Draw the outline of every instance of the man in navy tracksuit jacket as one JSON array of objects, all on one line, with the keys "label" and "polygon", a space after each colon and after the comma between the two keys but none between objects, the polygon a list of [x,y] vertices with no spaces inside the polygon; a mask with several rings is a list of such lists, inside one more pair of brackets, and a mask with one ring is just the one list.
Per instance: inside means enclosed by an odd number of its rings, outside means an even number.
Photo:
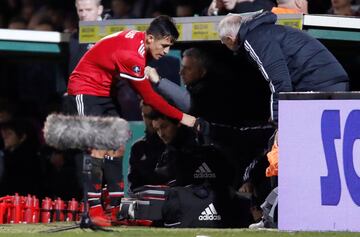
[{"label": "man in navy tracksuit jacket", "polygon": [[349,90],[349,80],[347,74],[341,65],[333,55],[317,40],[306,33],[290,27],[275,24],[277,18],[275,14],[268,12],[263,12],[247,17],[241,17],[238,15],[227,15],[219,24],[218,30],[222,42],[230,49],[234,51],[245,51],[250,61],[257,65],[263,76],[268,81],[272,93],[271,100],[271,115],[274,122],[277,122],[277,116],[278,106],[277,99],[279,92],[322,91],[345,91]]},{"label": "man in navy tracksuit jacket", "polygon": [[[245,52],[248,57],[249,61],[253,62],[259,69],[264,77],[268,82],[272,93],[271,100],[271,116],[273,121],[277,123],[278,102],[278,92],[323,91],[347,91],[349,88],[349,80],[347,74],[343,68],[333,55],[317,40],[309,35],[305,32],[285,26],[275,25],[277,18],[273,13],[267,12],[262,13],[256,13],[251,16],[246,17],[242,17],[238,15],[227,15],[219,24],[218,29],[221,40],[229,49],[238,52]],[[249,227],[263,227],[276,226],[276,216],[274,213],[272,224],[266,224],[267,218]],[[257,167],[255,160],[252,165]],[[270,146],[275,141],[270,141]],[[273,199],[277,198],[277,192]],[[261,158],[260,162],[266,160]]]}]

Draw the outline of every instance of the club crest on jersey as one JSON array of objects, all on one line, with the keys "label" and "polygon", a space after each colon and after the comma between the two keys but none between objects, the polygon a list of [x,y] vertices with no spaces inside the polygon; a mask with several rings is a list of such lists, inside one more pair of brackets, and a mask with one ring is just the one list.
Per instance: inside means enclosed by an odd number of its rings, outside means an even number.
[{"label": "club crest on jersey", "polygon": [[133,72],[138,73],[141,71],[140,66],[133,66],[132,68]]}]

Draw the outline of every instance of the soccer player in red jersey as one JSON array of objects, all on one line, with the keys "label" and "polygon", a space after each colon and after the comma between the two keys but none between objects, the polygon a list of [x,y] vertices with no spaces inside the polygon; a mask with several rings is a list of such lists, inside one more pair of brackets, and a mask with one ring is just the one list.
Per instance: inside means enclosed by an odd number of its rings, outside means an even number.
[{"label": "soccer player in red jersey", "polygon": [[[131,30],[122,31],[103,38],[87,51],[73,71],[69,78],[67,95],[64,100],[66,113],[81,115],[108,116],[119,116],[118,110],[112,96],[112,85],[115,80],[127,80],[133,89],[141,96],[145,103],[169,117],[179,120],[182,124],[192,127],[196,121],[195,117],[186,114],[168,104],[165,100],[152,89],[151,85],[144,72],[148,58],[159,59],[167,54],[179,35],[175,25],[171,18],[167,16],[159,16],[152,21],[146,32]],[[121,172],[121,165],[122,159],[117,159],[122,157],[124,149],[120,149],[116,151],[94,150],[91,151],[92,163],[92,179],[88,191],[90,209],[89,213],[94,223],[102,226],[106,226],[110,225],[110,221],[106,219],[100,202],[101,192],[102,177],[105,176],[108,186],[110,197],[122,196],[120,187],[119,172]],[[115,207],[120,203],[112,202],[114,212],[119,209]]]},{"label": "soccer player in red jersey", "polygon": [[177,38],[179,34],[171,18],[167,16],[160,16],[153,20],[146,32],[142,32],[134,30],[127,30],[110,35],[97,42],[84,56],[71,74],[68,84],[68,95],[77,97],[78,109],[79,114],[87,114],[86,108],[81,108],[83,102],[86,104],[86,97],[110,97],[110,90],[113,78],[127,79],[135,90],[142,98],[144,102],[160,112],[170,117],[178,120],[183,124],[192,127],[195,121],[195,117],[183,113],[177,109],[169,105],[163,98],[153,91],[150,82],[146,78],[144,74],[147,58],[151,57],[157,60],[166,55]]}]

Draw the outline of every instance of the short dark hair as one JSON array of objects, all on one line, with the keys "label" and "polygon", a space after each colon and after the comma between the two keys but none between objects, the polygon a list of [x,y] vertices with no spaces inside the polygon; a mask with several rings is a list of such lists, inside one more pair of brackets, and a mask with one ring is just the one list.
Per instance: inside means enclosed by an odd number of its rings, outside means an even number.
[{"label": "short dark hair", "polygon": [[[140,103],[141,109],[144,106],[150,106],[152,109],[149,113],[144,116],[148,118],[148,119],[155,120],[161,119],[168,120],[173,123],[176,124],[177,124],[180,122],[176,119],[174,119],[167,116],[153,108],[152,106],[147,104],[146,104],[142,99]],[[163,98],[172,106],[176,106],[175,105],[173,102],[173,101],[166,99],[168,98]]]},{"label": "short dark hair", "polygon": [[[150,105],[146,103],[142,100],[140,100],[140,106],[141,110],[144,106],[147,106],[151,108],[150,112],[146,114],[144,114],[144,118],[145,117],[149,119],[154,120],[162,119],[169,120],[174,123],[176,124],[180,122],[176,119],[171,118],[167,116],[155,109]],[[164,98],[170,105],[175,107],[175,104],[170,100],[166,98]]]},{"label": "short dark hair", "polygon": [[150,23],[150,25],[146,31],[147,34],[151,34],[152,35],[157,39],[161,39],[166,37],[170,37],[172,41],[173,42],[177,40],[179,36],[179,33],[172,18],[169,16],[165,15],[161,15],[157,17]]},{"label": "short dark hair", "polygon": [[158,119],[166,120],[174,124],[178,124],[180,123],[179,120],[172,118],[169,117],[156,110],[153,110],[149,115],[148,113],[148,118],[152,120],[160,120]]}]

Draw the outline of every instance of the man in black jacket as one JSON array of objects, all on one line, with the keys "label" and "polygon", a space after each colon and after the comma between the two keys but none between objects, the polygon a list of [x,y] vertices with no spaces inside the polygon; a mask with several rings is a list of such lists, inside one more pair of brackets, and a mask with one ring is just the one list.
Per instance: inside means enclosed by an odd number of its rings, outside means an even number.
[{"label": "man in black jacket", "polygon": [[145,135],[134,143],[131,148],[129,159],[129,166],[128,179],[129,193],[133,193],[135,189],[140,187],[144,185],[156,185],[163,184],[155,172],[156,165],[160,159],[161,155],[165,149],[165,145],[159,137],[154,129],[152,125],[152,121],[151,117],[154,111],[150,105],[144,104],[142,100],[140,104],[143,119],[145,127]]},{"label": "man in black jacket", "polygon": [[[210,145],[199,145],[196,141],[194,131],[182,125],[178,122],[155,111],[152,115],[152,125],[157,134],[166,145],[166,147],[159,160],[154,171],[158,179],[171,186],[206,185],[214,191],[216,201],[216,208],[221,214],[221,218],[225,227],[245,227],[251,222],[251,218],[249,210],[249,200],[236,195],[232,185],[235,173],[235,168],[232,161],[216,144]],[[191,210],[184,210],[185,213]]]},{"label": "man in black jacket", "polygon": [[199,48],[188,48],[182,53],[181,66],[179,73],[182,81],[186,88],[186,91],[178,85],[169,80],[172,78],[164,78],[159,75],[156,69],[149,67],[145,69],[150,80],[159,94],[163,96],[174,103],[176,107],[183,111],[198,117],[201,117],[209,121],[228,124],[235,120],[233,110],[233,98],[237,92],[234,88],[231,80],[228,76],[221,74],[224,70],[219,69],[219,65],[214,66],[212,57]]},{"label": "man in black jacket", "polygon": [[349,79],[347,74],[341,65],[333,55],[317,40],[306,33],[290,27],[275,24],[277,18],[275,14],[268,12],[262,12],[247,17],[233,14],[227,16],[219,23],[218,30],[221,41],[231,50],[235,52],[244,51],[248,57],[249,61],[253,62],[259,69],[264,77],[268,82],[272,93],[271,100],[271,116],[273,121],[277,123],[278,99],[278,92],[284,92],[317,91],[345,91],[349,90]]},{"label": "man in black jacket", "polygon": [[[249,16],[229,15],[220,21],[218,28],[219,35],[222,43],[226,45],[229,49],[235,52],[243,52],[254,65],[258,67],[264,77],[269,83],[271,91],[271,118],[274,123],[277,123],[278,117],[278,92],[324,91],[345,91],[349,90],[349,79],[347,74],[341,65],[333,55],[317,40],[306,33],[290,27],[279,25],[275,25],[277,18],[275,14],[267,12],[253,14]],[[253,228],[268,226],[263,220],[251,227]],[[254,169],[255,161],[248,169]],[[272,176],[275,181],[277,176]],[[276,226],[276,223],[272,223],[272,226]],[[271,141],[270,146],[275,143]]]}]

